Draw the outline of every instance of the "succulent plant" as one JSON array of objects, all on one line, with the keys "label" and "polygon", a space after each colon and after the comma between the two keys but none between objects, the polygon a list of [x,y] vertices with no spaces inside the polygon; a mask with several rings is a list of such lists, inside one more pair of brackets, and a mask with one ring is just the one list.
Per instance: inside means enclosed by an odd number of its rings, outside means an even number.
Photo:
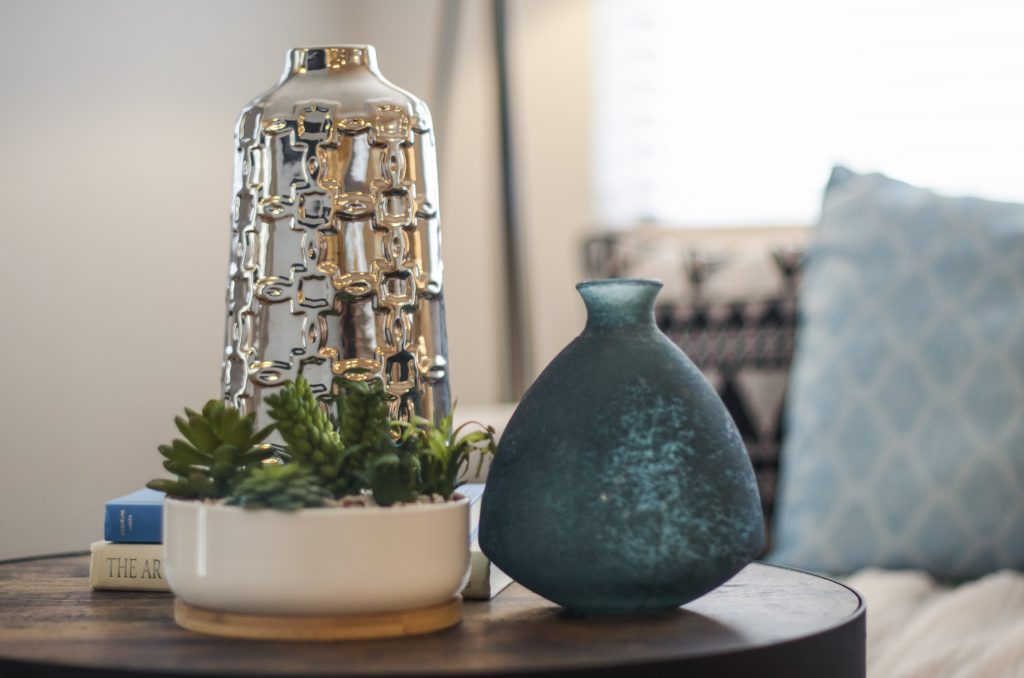
[{"label": "succulent plant", "polygon": [[255,469],[236,486],[226,503],[247,508],[271,508],[288,511],[309,507],[317,507],[324,506],[327,500],[331,499],[331,494],[308,469],[293,464],[265,464],[260,468]]},{"label": "succulent plant", "polygon": [[186,417],[177,416],[174,423],[186,440],[174,439],[171,444],[158,446],[158,450],[165,458],[164,467],[176,475],[176,479],[155,479],[146,486],[164,492],[169,496],[180,498],[221,498],[227,496],[241,479],[273,454],[269,447],[260,445],[273,430],[273,424],[256,432],[254,414],[243,416],[238,410],[218,400],[209,400],[199,413],[185,408]]},{"label": "succulent plant", "polygon": [[380,445],[382,441],[391,439],[391,422],[389,417],[388,398],[382,382],[378,380],[367,382],[354,382],[336,378],[334,382],[334,401],[336,409],[336,425],[342,440],[346,447],[364,446],[373,447]]},{"label": "succulent plant", "polygon": [[421,464],[415,449],[409,446],[400,446],[389,440],[383,446],[373,449],[367,456],[362,474],[375,500],[379,505],[386,506],[399,502],[413,502],[423,493],[421,489]]},{"label": "succulent plant", "polygon": [[324,487],[335,493],[342,488],[337,488],[342,464],[346,455],[345,447],[327,415],[314,395],[307,380],[301,376],[293,382],[284,384],[277,392],[266,397],[266,401],[270,407],[269,414],[276,422],[277,428],[286,444],[290,462],[302,466],[311,472]]},{"label": "succulent plant", "polygon": [[412,450],[398,446],[393,436],[399,429],[393,426],[389,416],[388,397],[381,381],[355,382],[336,379],[334,385],[334,400],[337,426],[346,451],[346,456],[336,488],[339,494],[355,494],[367,488],[371,491],[376,502],[381,505],[412,501],[418,496],[419,466]]},{"label": "succulent plant", "polygon": [[[274,424],[256,432],[254,415],[244,416],[219,401],[209,401],[200,414],[186,408],[186,417],[174,419],[184,438],[158,448],[165,459],[164,466],[178,477],[151,481],[148,486],[179,498],[230,498],[228,503],[249,507],[269,507],[287,510],[323,505],[327,499],[371,492],[375,502],[383,506],[416,500],[420,495],[439,495],[450,499],[474,452],[494,453],[494,429],[486,428],[461,435],[464,426],[453,430],[453,416],[451,412],[437,425],[418,417],[409,422],[390,420],[387,393],[380,381],[351,382],[336,378],[330,395],[320,402],[307,381],[301,376],[266,397]],[[262,465],[273,454],[269,446],[261,443],[276,426],[286,445],[286,464]],[[328,414],[327,404],[333,405],[333,412]]]},{"label": "succulent plant", "polygon": [[[436,426],[423,418],[415,418],[411,424],[416,428],[411,437],[419,446],[418,454],[421,464],[421,492],[425,494],[438,494],[449,499],[459,484],[459,479],[469,467],[471,454],[475,451],[480,452],[479,464],[483,463],[484,455],[495,453],[495,429],[472,422],[468,422],[453,430],[454,408]],[[481,429],[462,434],[464,428],[476,425]]]}]

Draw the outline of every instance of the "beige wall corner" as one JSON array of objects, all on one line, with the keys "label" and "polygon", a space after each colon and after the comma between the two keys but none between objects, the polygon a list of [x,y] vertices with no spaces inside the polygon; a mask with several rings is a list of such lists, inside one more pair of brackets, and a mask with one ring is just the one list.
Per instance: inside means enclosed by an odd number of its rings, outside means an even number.
[{"label": "beige wall corner", "polygon": [[489,2],[463,2],[446,120],[439,121],[439,162],[445,284],[451,363],[452,393],[462,405],[499,402],[502,398],[507,377],[507,349],[501,233],[499,126],[491,6]]},{"label": "beige wall corner", "polygon": [[580,332],[585,320],[584,308],[573,286],[583,277],[582,242],[594,222],[590,167],[591,127],[592,3],[587,0],[560,0],[552,2],[515,1],[509,5],[512,91],[523,247],[522,251],[527,305],[532,326],[532,377],[536,376],[559,351]]}]

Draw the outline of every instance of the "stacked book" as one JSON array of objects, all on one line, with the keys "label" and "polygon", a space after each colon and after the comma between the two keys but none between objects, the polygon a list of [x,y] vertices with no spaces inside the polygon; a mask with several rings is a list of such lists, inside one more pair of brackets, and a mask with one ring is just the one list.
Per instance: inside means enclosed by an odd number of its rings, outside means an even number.
[{"label": "stacked book", "polygon": [[104,540],[91,544],[90,582],[93,589],[147,590],[169,590],[162,573],[162,519],[163,493],[148,489],[144,489],[107,502],[105,506]]},{"label": "stacked book", "polygon": [[[169,590],[162,573],[162,513],[164,494],[153,490],[145,489],[107,502],[105,507],[104,540],[93,543],[91,547],[90,580],[92,589],[138,590]],[[480,549],[477,535],[484,485],[480,483],[462,485],[458,491],[470,500],[470,578],[462,594],[465,599],[489,600],[510,584],[512,579],[493,566]]]},{"label": "stacked book", "polygon": [[484,483],[473,483],[460,486],[458,491],[470,500],[470,576],[462,595],[465,600],[489,600],[498,594],[512,582],[511,578],[492,564],[486,555],[482,553],[479,544],[478,533],[481,505],[484,487]]}]

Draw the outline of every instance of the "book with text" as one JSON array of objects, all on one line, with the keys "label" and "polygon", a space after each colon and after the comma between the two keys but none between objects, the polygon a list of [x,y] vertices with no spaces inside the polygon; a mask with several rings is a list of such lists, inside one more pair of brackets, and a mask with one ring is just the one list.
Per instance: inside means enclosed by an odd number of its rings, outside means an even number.
[{"label": "book with text", "polygon": [[128,495],[111,500],[105,503],[104,539],[111,542],[130,543],[160,543],[162,539],[162,512],[164,493],[148,489],[142,489]]},{"label": "book with text", "polygon": [[107,541],[99,541],[91,544],[90,575],[90,584],[93,589],[144,590],[168,591],[169,588],[163,576],[162,565],[162,544],[126,544]]},{"label": "book with text", "polygon": [[480,550],[478,534],[481,504],[484,488],[482,482],[462,485],[457,491],[470,499],[470,576],[467,584],[462,593],[463,598],[470,600],[490,600],[512,583],[512,579],[492,564],[485,554]]}]

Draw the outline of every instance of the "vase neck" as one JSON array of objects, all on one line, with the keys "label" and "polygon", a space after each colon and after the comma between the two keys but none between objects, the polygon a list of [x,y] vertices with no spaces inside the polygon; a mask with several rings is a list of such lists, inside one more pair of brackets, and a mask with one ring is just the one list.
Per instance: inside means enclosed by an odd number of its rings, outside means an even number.
[{"label": "vase neck", "polygon": [[588,317],[584,333],[606,331],[619,328],[642,326],[654,326],[654,303],[657,295],[662,286],[662,282],[645,279],[606,279],[579,283],[576,287],[583,299],[587,309]]},{"label": "vase neck", "polygon": [[362,70],[379,75],[374,47],[367,45],[341,45],[339,46],[296,48],[289,51],[286,67],[286,75],[292,75],[316,72],[328,74],[343,73]]}]

